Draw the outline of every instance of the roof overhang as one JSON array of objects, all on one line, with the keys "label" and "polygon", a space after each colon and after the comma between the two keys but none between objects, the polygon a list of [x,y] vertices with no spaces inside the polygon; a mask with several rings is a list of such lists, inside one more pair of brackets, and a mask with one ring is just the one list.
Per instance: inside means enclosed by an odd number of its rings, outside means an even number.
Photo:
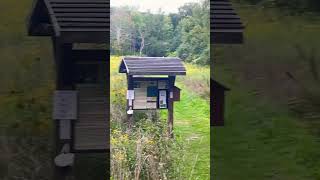
[{"label": "roof overhang", "polygon": [[108,43],[109,39],[110,5],[110,0],[35,0],[33,5],[32,12],[29,18],[28,29],[29,36],[51,36],[57,39],[57,41],[64,43]]},{"label": "roof overhang", "polygon": [[243,43],[243,33],[244,27],[241,21],[239,16],[236,13],[232,6],[231,2],[228,0],[212,0],[210,3],[210,15],[211,37],[211,44],[239,44]]},{"label": "roof overhang", "polygon": [[119,73],[126,73],[129,75],[166,75],[171,76],[182,75],[186,75],[186,70],[180,58],[172,57],[124,57],[121,62],[120,66],[119,67]]}]

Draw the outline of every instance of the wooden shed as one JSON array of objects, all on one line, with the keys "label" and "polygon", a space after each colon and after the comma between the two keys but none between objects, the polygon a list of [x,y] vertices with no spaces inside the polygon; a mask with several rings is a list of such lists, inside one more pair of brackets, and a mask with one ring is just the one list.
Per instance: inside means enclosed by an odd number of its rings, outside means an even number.
[{"label": "wooden shed", "polygon": [[211,44],[238,44],[243,42],[243,31],[244,27],[239,17],[232,6],[230,0],[211,0],[210,3],[210,15],[211,37]]},{"label": "wooden shed", "polygon": [[[73,157],[72,153],[93,152],[109,152],[109,57],[109,51],[106,49],[109,42],[110,0],[34,0],[28,24],[28,34],[31,36],[46,36],[51,38],[53,47],[56,72],[56,90],[54,94],[53,121],[55,129],[55,142],[56,166],[72,165],[70,157]],[[60,168],[55,168],[55,175],[54,179],[65,179]]]},{"label": "wooden shed", "polygon": [[172,57],[124,57],[121,62],[119,69],[119,73],[126,73],[127,77],[128,86],[127,97],[127,108],[129,124],[131,124],[132,118],[132,114],[134,110],[164,109],[168,109],[168,126],[169,124],[168,134],[172,137],[173,123],[173,101],[180,101],[180,90],[178,87],[174,86],[176,77],[178,75],[186,75],[186,70],[180,58]]}]

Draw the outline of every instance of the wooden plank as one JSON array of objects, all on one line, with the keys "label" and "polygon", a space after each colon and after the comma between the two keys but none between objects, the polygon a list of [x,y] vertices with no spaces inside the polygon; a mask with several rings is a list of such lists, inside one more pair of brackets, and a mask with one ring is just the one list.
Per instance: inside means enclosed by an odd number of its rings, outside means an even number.
[{"label": "wooden plank", "polygon": [[215,9],[211,12],[214,14],[237,14],[232,10],[219,10]]},{"label": "wooden plank", "polygon": [[56,16],[55,18],[54,13],[52,9],[53,8],[51,8],[49,3],[48,0],[44,0],[44,2],[48,10],[49,16],[50,14],[50,19],[53,26],[54,32],[56,36],[60,36],[60,28],[57,21]]},{"label": "wooden plank", "polygon": [[79,4],[77,3],[92,4],[110,4],[110,1],[106,0],[49,0],[50,3],[57,3],[64,4],[64,3],[68,4],[72,3]]},{"label": "wooden plank", "polygon": [[221,24],[219,23],[226,24],[234,24],[232,23],[238,24],[242,24],[240,20],[241,19],[213,19],[211,23],[212,24]]},{"label": "wooden plank", "polygon": [[174,64],[181,65],[182,63],[181,61],[173,60],[124,60],[127,65],[132,64]]},{"label": "wooden plank", "polygon": [[108,149],[109,147],[109,140],[108,136],[109,132],[109,127],[107,126],[92,126],[88,127],[75,127],[75,135],[74,148],[77,150],[85,150],[104,149]]},{"label": "wooden plank", "polygon": [[211,29],[211,32],[216,33],[242,33],[243,31],[243,29]]},{"label": "wooden plank", "polygon": [[61,28],[61,32],[109,32],[109,29],[107,28]]},{"label": "wooden plank", "polygon": [[239,19],[241,18],[237,15],[223,15],[217,14],[219,15],[211,13],[210,18],[213,18],[213,22],[215,18],[216,19]]},{"label": "wooden plank", "polygon": [[71,17],[57,17],[58,22],[105,22],[110,23],[110,19],[108,18],[86,18],[80,17],[76,18],[75,16],[75,18],[73,17],[69,18]]},{"label": "wooden plank", "polygon": [[222,5],[230,5],[231,7],[231,2],[215,1],[210,1],[210,6],[212,7]]},{"label": "wooden plank", "polygon": [[109,9],[105,8],[53,8],[53,11],[56,13],[109,13],[110,11]]},{"label": "wooden plank", "polygon": [[169,65],[174,65],[181,66],[182,64],[182,62],[181,61],[177,61],[173,60],[172,61],[168,60],[170,61],[162,60],[163,61],[159,60],[156,60],[158,61],[154,60],[147,61],[133,60],[135,61],[131,60],[124,60],[127,65],[142,65],[140,64],[151,65],[157,64],[160,65],[158,64]]},{"label": "wooden plank", "polygon": [[212,27],[210,28],[217,29],[240,29],[245,28],[240,24],[214,24],[210,26]]},{"label": "wooden plank", "polygon": [[171,76],[180,75],[186,75],[186,72],[185,71],[173,72],[165,72],[159,71],[159,72],[154,71],[152,72],[130,72],[127,74],[132,75],[173,75]]},{"label": "wooden plank", "polygon": [[180,72],[186,71],[184,67],[178,67],[180,68],[174,67],[160,68],[156,67],[150,68],[138,67],[140,68],[129,68],[129,72],[151,72],[155,71],[170,72],[178,72],[182,71]]},{"label": "wooden plank", "polygon": [[[74,141],[74,150],[79,151],[85,150],[86,151],[109,149],[109,101],[107,95],[106,85],[88,84],[77,84],[76,89],[78,90],[79,98],[79,116],[78,120],[75,124],[74,133],[75,140]],[[92,100],[98,98],[97,102]],[[92,101],[88,101],[89,98]]]},{"label": "wooden plank", "polygon": [[80,27],[93,28],[102,27],[106,28],[109,27],[109,23],[101,23],[103,22],[96,23],[80,22],[81,23],[77,22],[60,22],[59,24],[62,29],[66,27]]},{"label": "wooden plank", "polygon": [[79,3],[76,4],[72,3],[65,3],[61,4],[52,4],[50,5],[54,8],[83,8],[81,7],[88,8],[108,8],[109,10],[109,4],[97,4]]},{"label": "wooden plank", "polygon": [[178,58],[164,57],[152,57],[144,58],[140,57],[142,58],[138,57],[125,57],[124,60],[140,60],[138,61],[142,60],[140,61],[146,60],[144,61],[157,60],[162,60],[160,61],[168,60],[166,61],[173,60],[180,61],[182,60]]},{"label": "wooden plank", "polygon": [[152,63],[131,63],[129,64],[128,62],[127,67],[129,68],[134,67],[149,66],[153,67],[158,66],[163,66],[178,67],[183,67],[183,64],[179,63],[172,63],[158,62],[154,62]]},{"label": "wooden plank", "polygon": [[234,10],[232,6],[222,5],[218,5],[220,6],[214,6],[216,7],[210,9],[217,10]]},{"label": "wooden plank", "polygon": [[168,68],[177,68],[177,69],[181,68],[186,69],[184,68],[180,65],[171,65],[163,64],[165,65],[154,66],[147,64],[144,66],[133,64],[135,65],[130,65],[129,68],[132,69],[142,69],[155,68],[159,68],[157,69],[165,68],[163,69]]},{"label": "wooden plank", "polygon": [[108,112],[109,104],[104,102],[80,102],[79,105],[79,116],[86,115],[106,115],[106,117],[109,113]]},{"label": "wooden plank", "polygon": [[58,17],[82,17],[87,18],[94,17],[109,18],[109,13],[55,13],[55,16]]}]

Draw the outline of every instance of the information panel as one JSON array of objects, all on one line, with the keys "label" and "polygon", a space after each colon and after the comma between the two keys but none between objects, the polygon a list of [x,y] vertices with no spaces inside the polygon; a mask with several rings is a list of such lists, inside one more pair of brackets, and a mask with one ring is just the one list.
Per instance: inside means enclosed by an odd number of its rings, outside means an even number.
[{"label": "information panel", "polygon": [[[133,109],[138,110],[148,109],[167,108],[166,104],[167,102],[167,98],[168,80],[138,80],[134,81]],[[160,101],[160,93],[161,95],[161,104]]]}]

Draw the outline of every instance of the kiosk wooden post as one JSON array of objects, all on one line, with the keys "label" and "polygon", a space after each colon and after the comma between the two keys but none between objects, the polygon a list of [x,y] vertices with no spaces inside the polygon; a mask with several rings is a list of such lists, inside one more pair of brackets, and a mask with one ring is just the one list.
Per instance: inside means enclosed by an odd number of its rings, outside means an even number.
[{"label": "kiosk wooden post", "polygon": [[[132,127],[133,123],[133,112],[132,114],[133,108],[132,110],[133,99],[129,97],[131,95],[127,94],[128,98],[127,96],[127,124],[129,131]],[[127,81],[128,87],[128,91],[132,91],[134,89],[133,86],[133,79],[132,75],[127,75]]]},{"label": "kiosk wooden post", "polygon": [[174,103],[173,92],[175,80],[175,76],[169,76],[169,90],[168,107],[168,136],[172,138],[173,138],[173,131],[174,115]]}]

